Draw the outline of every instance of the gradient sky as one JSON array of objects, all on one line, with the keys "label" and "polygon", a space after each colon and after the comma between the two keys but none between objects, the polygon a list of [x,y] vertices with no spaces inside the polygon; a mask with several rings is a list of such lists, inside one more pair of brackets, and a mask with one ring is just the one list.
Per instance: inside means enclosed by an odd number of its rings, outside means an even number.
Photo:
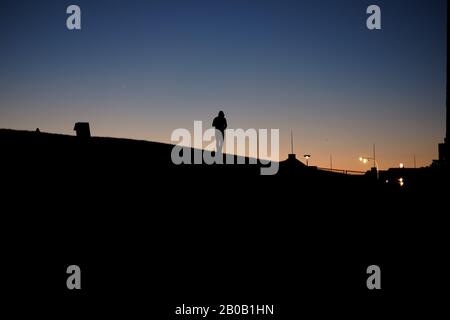
[{"label": "gradient sky", "polygon": [[[176,1],[96,0],[48,1],[0,0],[0,128],[10,128],[72,134],[75,121],[90,121],[93,135],[134,138],[170,143],[170,133],[177,128],[193,128],[193,120],[202,120],[209,125],[219,110],[224,110],[231,128],[280,128],[282,159],[289,153],[290,128],[294,131],[295,151],[298,155],[313,154],[309,164],[328,167],[331,153],[334,168],[367,170],[358,160],[359,155],[370,155],[373,143],[377,144],[377,157],[382,168],[397,167],[400,161],[411,167],[415,153],[418,166],[429,165],[437,156],[437,144],[443,141],[445,129],[446,0],[375,0],[304,0],[240,0]],[[82,31],[69,31],[66,27],[66,7],[77,3],[82,9]],[[369,31],[366,27],[366,7],[377,3],[382,9],[382,31]]]}]

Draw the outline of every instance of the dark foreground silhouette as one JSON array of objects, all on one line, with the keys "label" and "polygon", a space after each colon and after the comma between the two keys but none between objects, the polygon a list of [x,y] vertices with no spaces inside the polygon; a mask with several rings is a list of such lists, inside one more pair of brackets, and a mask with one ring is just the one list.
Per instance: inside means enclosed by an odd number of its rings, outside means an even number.
[{"label": "dark foreground silhouette", "polygon": [[[205,189],[214,187],[214,176],[221,176],[221,181],[232,183],[236,189],[240,187],[237,183],[245,180],[248,183],[264,181],[268,188],[272,184],[287,192],[300,190],[311,193],[318,192],[331,195],[343,192],[355,192],[360,193],[364,190],[386,193],[393,192],[414,192],[439,193],[448,187],[446,170],[432,167],[417,169],[391,169],[380,172],[380,177],[377,182],[375,173],[369,172],[365,175],[351,175],[323,170],[313,167],[307,167],[293,156],[279,163],[279,169],[275,177],[260,177],[262,164],[250,164],[250,159],[234,156],[234,164],[217,165],[195,164],[174,165],[170,156],[174,145],[138,140],[98,137],[90,137],[89,124],[77,123],[77,136],[72,136],[38,132],[0,129],[0,146],[2,153],[2,161],[17,175],[44,176],[48,179],[54,178],[59,179],[61,184],[70,183],[74,177],[83,177],[87,181],[96,181],[100,183],[111,180],[116,181],[126,180],[138,182],[151,181],[167,182],[171,184],[177,180],[195,178],[196,183],[201,176],[205,178],[201,182]],[[189,152],[193,164],[195,152],[208,153],[204,151],[185,148],[183,152]],[[397,182],[399,178],[405,179],[405,185],[401,188]],[[237,164],[243,160],[246,164]],[[88,188],[90,183],[85,183]]]},{"label": "dark foreground silhouette", "polygon": [[[154,304],[154,318],[167,318],[167,303],[277,303],[282,305],[284,314],[297,315],[300,307],[320,315],[360,313],[348,305],[349,300],[374,313],[373,302],[380,311],[394,308],[403,312],[407,306],[398,303],[398,296],[406,297],[409,305],[424,305],[425,297],[437,302],[445,298],[433,289],[446,281],[439,271],[448,270],[445,245],[448,241],[446,218],[448,207],[446,177],[440,171],[422,171],[412,188],[401,188],[376,182],[371,175],[351,176],[308,168],[294,158],[280,163],[280,172],[275,176],[260,176],[260,165],[173,165],[170,156],[173,146],[154,142],[94,137],[84,140],[72,136],[0,129],[0,149],[2,173],[2,196],[4,236],[4,288],[10,288],[9,297],[37,293],[48,301],[56,301],[72,310],[75,296],[78,308],[93,307],[100,314],[115,304],[115,312],[128,316],[140,314]],[[79,263],[85,275],[84,291],[76,293],[65,291],[65,266]],[[383,294],[368,293],[365,285],[367,265],[379,264],[384,272]],[[30,267],[33,272],[33,286],[29,285]]]}]

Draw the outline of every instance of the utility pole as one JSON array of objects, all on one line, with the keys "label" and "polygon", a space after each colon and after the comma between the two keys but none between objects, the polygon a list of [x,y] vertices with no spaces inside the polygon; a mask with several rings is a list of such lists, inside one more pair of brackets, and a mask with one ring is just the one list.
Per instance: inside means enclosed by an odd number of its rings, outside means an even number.
[{"label": "utility pole", "polygon": [[291,154],[295,154],[293,152],[293,133],[291,128]]},{"label": "utility pole", "polygon": [[373,147],[373,157],[374,167],[376,167],[376,147],[374,142]]}]

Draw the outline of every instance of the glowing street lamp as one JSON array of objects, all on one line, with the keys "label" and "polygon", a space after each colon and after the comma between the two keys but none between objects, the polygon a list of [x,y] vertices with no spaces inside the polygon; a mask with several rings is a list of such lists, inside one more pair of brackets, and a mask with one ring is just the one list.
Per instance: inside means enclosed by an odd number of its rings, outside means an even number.
[{"label": "glowing street lamp", "polygon": [[377,179],[378,181],[379,177],[379,169],[378,164],[375,158],[373,157],[366,157],[360,156],[359,159],[362,163],[366,164],[370,161],[369,160],[373,161],[376,169]]},{"label": "glowing street lamp", "polygon": [[369,160],[373,161],[374,166],[376,170],[377,180],[379,179],[379,168],[378,164],[376,160],[376,146],[377,145],[373,144],[373,156],[371,157],[367,157],[361,156],[360,155],[359,160],[365,164],[366,164],[370,161]]},{"label": "glowing street lamp", "polygon": [[309,165],[309,158],[312,156],[308,154],[305,154],[304,157],[306,159],[306,163],[308,167]]},{"label": "glowing street lamp", "polygon": [[402,170],[404,168],[404,164],[402,163],[400,163],[399,166]]}]

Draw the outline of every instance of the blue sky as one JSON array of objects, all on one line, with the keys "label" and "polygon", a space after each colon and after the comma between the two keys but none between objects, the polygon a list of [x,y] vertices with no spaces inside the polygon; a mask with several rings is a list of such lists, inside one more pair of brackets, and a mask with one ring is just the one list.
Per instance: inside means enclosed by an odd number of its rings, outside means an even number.
[{"label": "blue sky", "polygon": [[[203,120],[208,126],[219,110],[224,110],[231,128],[279,128],[281,132],[281,159],[289,152],[290,129],[294,130],[296,154],[312,154],[310,164],[329,166],[329,153],[333,154],[334,167],[361,170],[367,169],[358,162],[359,155],[369,153],[376,142],[380,167],[392,167],[401,162],[410,167],[415,153],[419,165],[428,165],[437,155],[437,143],[443,140],[445,132],[446,5],[444,0],[414,1],[399,0],[383,1],[344,0],[308,1],[266,0],[150,1],[0,1],[0,127],[32,130],[38,126],[44,131],[73,134],[73,122],[90,121],[94,135],[125,137],[168,142],[174,128],[192,128],[193,120]],[[71,4],[80,5],[82,13],[82,31],[69,31],[66,27],[66,7]],[[382,13],[382,31],[369,31],[366,27],[366,8],[373,3],[379,5]]]}]

